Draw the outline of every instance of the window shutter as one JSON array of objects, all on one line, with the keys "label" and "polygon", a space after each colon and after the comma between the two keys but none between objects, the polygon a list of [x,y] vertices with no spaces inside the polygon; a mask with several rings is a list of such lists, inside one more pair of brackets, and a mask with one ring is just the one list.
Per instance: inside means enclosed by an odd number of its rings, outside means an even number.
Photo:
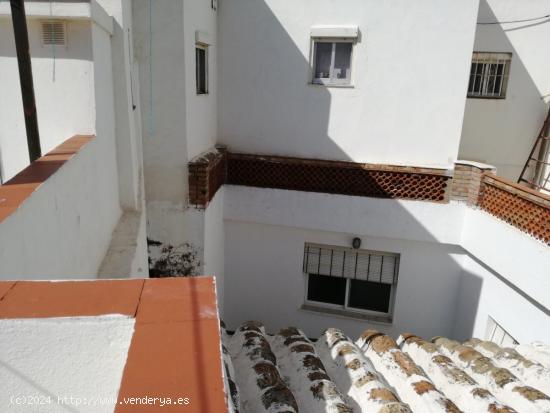
[{"label": "window shutter", "polygon": [[386,284],[393,284],[397,283],[397,279],[399,258],[398,254],[362,250],[358,250],[334,247],[328,247],[311,244],[306,244],[304,254],[304,272],[308,274],[331,276],[348,278],[381,283]]},{"label": "window shutter", "polygon": [[42,31],[42,35],[43,45],[66,45],[66,29],[64,21],[44,21],[41,23]]}]

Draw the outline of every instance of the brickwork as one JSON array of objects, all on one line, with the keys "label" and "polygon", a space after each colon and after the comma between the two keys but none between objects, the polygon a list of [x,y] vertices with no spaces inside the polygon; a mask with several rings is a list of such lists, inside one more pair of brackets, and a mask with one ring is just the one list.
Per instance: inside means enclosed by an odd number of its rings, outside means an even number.
[{"label": "brickwork", "polygon": [[424,200],[435,202],[444,202],[448,200],[447,193],[448,182],[450,179],[445,170],[437,169],[379,165],[371,165],[348,162],[327,161],[271,156],[248,155],[228,153],[228,184],[270,188],[360,196],[383,198]]},{"label": "brickwork", "polygon": [[220,148],[201,155],[188,164],[189,175],[188,179],[189,185],[189,203],[196,207],[205,208],[212,199],[220,187],[225,183],[226,177],[226,154],[224,149]]},{"label": "brickwork", "polygon": [[189,164],[189,203],[200,208],[205,208],[223,184],[241,185],[246,186],[383,198],[419,200],[435,202],[446,202],[450,199],[479,207],[544,242],[550,243],[550,196],[529,189],[496,176],[494,167],[467,161],[457,163],[452,178],[445,170],[425,168],[365,164],[284,157],[229,153],[222,149],[216,149],[198,157]]},{"label": "brickwork", "polygon": [[483,185],[484,189],[479,201],[480,208],[501,219],[540,240],[550,245],[550,196],[519,185],[500,177],[488,175],[484,175],[483,180]]},{"label": "brickwork", "polygon": [[462,202],[472,205],[477,205],[481,194],[482,186],[481,184],[484,173],[495,174],[495,169],[491,166],[465,162],[457,162],[455,166],[453,178],[451,185],[451,200]]}]

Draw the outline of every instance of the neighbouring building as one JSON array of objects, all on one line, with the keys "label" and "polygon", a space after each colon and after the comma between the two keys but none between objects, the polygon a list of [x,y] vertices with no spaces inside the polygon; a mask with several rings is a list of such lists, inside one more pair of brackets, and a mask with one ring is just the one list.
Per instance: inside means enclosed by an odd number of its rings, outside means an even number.
[{"label": "neighbouring building", "polygon": [[355,338],[371,328],[396,338],[406,330],[427,338],[439,335],[462,341],[475,337],[505,345],[550,340],[550,195],[515,183],[547,115],[550,65],[543,40],[550,29],[549,1],[467,0],[451,2],[284,0],[93,0],[89,1],[26,1],[39,120],[44,157],[28,166],[9,4],[0,1],[0,81],[7,92],[0,95],[0,164],[4,181],[0,193],[0,259],[0,278],[101,278],[204,274],[215,276],[219,311],[228,331],[237,331],[249,319],[262,320],[261,335],[296,325],[309,337],[319,337],[327,328],[337,326]]}]

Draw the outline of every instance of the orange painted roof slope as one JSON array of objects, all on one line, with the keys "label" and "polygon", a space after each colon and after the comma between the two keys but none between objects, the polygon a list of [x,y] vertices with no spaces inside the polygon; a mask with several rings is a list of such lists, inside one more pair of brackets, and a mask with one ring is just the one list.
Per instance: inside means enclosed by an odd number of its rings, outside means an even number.
[{"label": "orange painted roof slope", "polygon": [[15,211],[36,189],[52,175],[94,137],[92,136],[77,135],[69,139],[45,155],[38,159],[14,177],[0,186],[0,223]]},{"label": "orange painted roof slope", "polygon": [[[134,280],[104,280],[53,282],[43,281],[16,281],[0,282],[0,319],[13,318],[32,318],[94,316],[110,314],[122,314],[136,318],[135,330],[131,342],[122,380],[115,412],[153,412],[222,413],[227,411],[222,371],[221,341],[215,291],[214,279],[209,277]],[[145,398],[163,398],[164,404],[144,404]],[[142,399],[138,405],[136,398]],[[168,397],[172,404],[167,404]]]}]

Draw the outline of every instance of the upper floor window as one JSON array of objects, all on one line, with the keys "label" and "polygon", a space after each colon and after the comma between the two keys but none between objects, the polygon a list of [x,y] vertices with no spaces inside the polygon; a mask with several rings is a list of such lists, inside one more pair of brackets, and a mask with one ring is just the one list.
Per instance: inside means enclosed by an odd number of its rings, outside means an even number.
[{"label": "upper floor window", "polygon": [[468,90],[468,97],[477,98],[505,98],[510,69],[511,57],[511,53],[492,53],[474,52],[471,65],[471,69]]},{"label": "upper floor window", "polygon": [[317,84],[332,85],[351,85],[351,80],[353,41],[344,39],[326,39],[318,38],[313,40],[313,69],[312,82]]},{"label": "upper floor window", "polygon": [[196,46],[196,90],[198,95],[204,94],[208,94],[208,45],[198,44]]},{"label": "upper floor window", "polygon": [[346,311],[350,313],[363,313],[387,318],[391,317],[397,282],[399,262],[399,255],[394,253],[351,249],[346,248],[306,244],[304,254],[304,272],[307,278],[306,283],[306,305],[320,306],[329,310]]}]

